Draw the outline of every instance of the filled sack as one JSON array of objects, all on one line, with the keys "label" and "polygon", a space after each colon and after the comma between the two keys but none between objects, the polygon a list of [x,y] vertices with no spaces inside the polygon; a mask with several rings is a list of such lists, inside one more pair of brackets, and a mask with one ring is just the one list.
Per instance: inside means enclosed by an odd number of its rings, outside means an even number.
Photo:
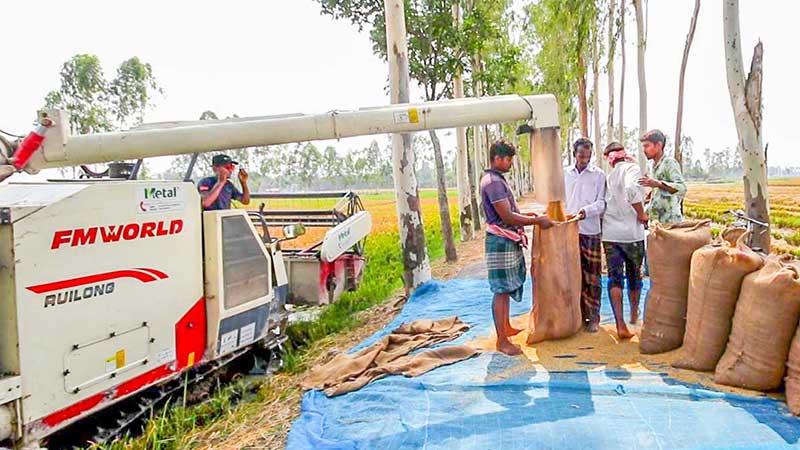
[{"label": "filled sack", "polygon": [[749,275],[744,278],[734,314],[731,333],[724,353],[717,365],[715,373],[715,382],[722,384],[764,391],[772,390],[780,387],[783,378],[792,339],[796,331],[800,314],[800,265],[776,256],[770,256],[760,270]]},{"label": "filled sack", "polygon": [[666,225],[656,225],[649,235],[647,242],[647,262],[649,269],[651,286],[645,306],[644,318],[639,347],[641,352],[647,354],[660,353],[676,349],[681,346],[685,329],[691,259],[694,251],[711,242],[710,220],[703,220]]},{"label": "filled sack", "polygon": [[581,272],[578,221],[555,223],[551,228],[544,230],[537,226],[534,230],[532,246],[533,306],[529,321],[530,332],[527,339],[528,345],[546,340],[566,338],[577,333],[583,325],[580,306],[581,298]]},{"label": "filled sack", "polygon": [[791,345],[787,364],[787,375],[785,379],[786,387],[786,401],[791,412],[796,415],[800,415],[800,327],[798,327]]},{"label": "filled sack", "polygon": [[725,349],[731,329],[732,321],[742,282],[745,276],[759,269],[763,264],[763,258],[744,244],[747,235],[739,235],[738,242],[733,246],[722,237],[715,242],[696,250],[692,256],[688,294],[686,327],[679,359],[673,363],[674,367],[703,371],[713,371]]}]

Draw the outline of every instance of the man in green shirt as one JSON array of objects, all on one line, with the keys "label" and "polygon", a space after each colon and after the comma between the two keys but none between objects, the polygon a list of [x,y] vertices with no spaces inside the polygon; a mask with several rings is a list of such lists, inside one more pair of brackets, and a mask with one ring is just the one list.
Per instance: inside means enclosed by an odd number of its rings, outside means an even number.
[{"label": "man in green shirt", "polygon": [[643,186],[651,188],[648,212],[651,219],[665,225],[683,222],[682,200],[686,193],[687,189],[679,163],[672,157],[665,155],[664,150],[667,137],[658,129],[647,132],[641,139],[644,152],[648,159],[653,161],[653,177],[645,176],[638,181]]}]

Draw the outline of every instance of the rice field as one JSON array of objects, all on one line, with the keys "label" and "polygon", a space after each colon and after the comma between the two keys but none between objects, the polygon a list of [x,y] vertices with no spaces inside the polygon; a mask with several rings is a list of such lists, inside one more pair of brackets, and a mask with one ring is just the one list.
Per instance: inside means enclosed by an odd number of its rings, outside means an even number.
[{"label": "rice field", "polygon": [[[800,178],[769,180],[769,191],[770,215],[772,227],[773,243],[773,251],[800,256]],[[707,218],[712,220],[718,229],[733,222],[735,218],[726,212],[730,210],[744,209],[744,188],[742,182],[730,182],[728,183],[690,183],[684,204],[685,212],[688,217],[695,218]]]}]

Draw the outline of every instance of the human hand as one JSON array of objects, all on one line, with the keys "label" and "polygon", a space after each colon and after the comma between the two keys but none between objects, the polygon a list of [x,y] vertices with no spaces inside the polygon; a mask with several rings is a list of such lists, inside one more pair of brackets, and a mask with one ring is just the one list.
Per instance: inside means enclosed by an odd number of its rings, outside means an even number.
[{"label": "human hand", "polygon": [[534,224],[539,226],[542,229],[547,229],[552,227],[553,226],[553,222],[546,216],[537,216]]},{"label": "human hand", "polygon": [[534,217],[539,217],[539,214],[538,214],[534,212],[528,212],[524,213],[525,216]]},{"label": "human hand", "polygon": [[578,219],[580,220],[584,220],[586,218],[586,214],[585,210],[580,210],[578,214]]},{"label": "human hand", "polygon": [[238,177],[239,181],[243,184],[247,182],[249,175],[244,168],[240,168],[238,173]]},{"label": "human hand", "polygon": [[218,170],[218,176],[219,182],[223,183],[227,181],[228,180],[230,176],[230,172],[227,168],[223,167],[219,167]]},{"label": "human hand", "polygon": [[640,220],[638,221],[646,226],[648,226],[647,225],[649,221],[649,215],[646,213],[638,213],[637,216],[637,220]]},{"label": "human hand", "polygon": [[662,185],[660,181],[653,179],[648,176],[646,176],[639,179],[639,184],[642,186],[653,188],[658,188],[662,187]]}]

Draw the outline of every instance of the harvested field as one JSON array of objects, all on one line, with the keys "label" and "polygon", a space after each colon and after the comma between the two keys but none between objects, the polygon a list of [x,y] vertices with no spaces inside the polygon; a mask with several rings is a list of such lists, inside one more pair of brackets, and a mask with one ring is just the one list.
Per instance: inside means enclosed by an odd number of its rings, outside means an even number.
[{"label": "harvested field", "polygon": [[[800,178],[769,180],[769,196],[774,251],[800,256]],[[729,183],[690,183],[687,196],[684,204],[686,215],[692,218],[710,218],[719,229],[732,222],[736,219],[726,212],[732,209],[744,209],[744,188],[741,182]]]}]

